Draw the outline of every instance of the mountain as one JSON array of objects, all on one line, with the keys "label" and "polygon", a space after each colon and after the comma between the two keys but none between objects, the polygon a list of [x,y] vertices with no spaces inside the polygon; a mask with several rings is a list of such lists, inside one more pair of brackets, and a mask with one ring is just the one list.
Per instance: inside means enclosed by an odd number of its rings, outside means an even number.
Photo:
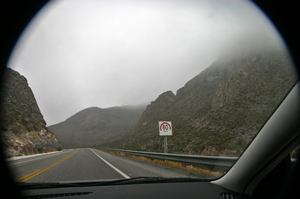
[{"label": "mountain", "polygon": [[297,80],[291,59],[286,52],[271,50],[265,51],[254,51],[241,54],[231,59],[225,56],[221,57],[210,66],[185,84],[182,88],[178,89],[176,95],[170,91],[165,92],[159,95],[157,99],[149,104],[135,126],[133,135],[124,140],[120,140],[106,144],[105,146],[120,148],[126,143],[126,149],[159,152],[163,152],[163,137],[159,137],[158,125],[158,121],[172,121],[173,136],[168,137],[168,149],[169,153],[181,153],[205,155],[216,155],[237,156],[241,154],[273,112],[295,84]]},{"label": "mountain", "polygon": [[23,154],[26,152],[25,148],[19,147],[14,147],[11,145],[15,145],[43,149],[58,149],[62,147],[61,144],[51,132],[47,129],[45,121],[40,111],[32,91],[28,85],[26,78],[10,68],[7,68],[4,73],[4,78],[3,86],[1,89],[1,97],[2,103],[0,107],[1,119],[1,123],[2,139],[5,146],[5,152],[7,157],[10,157]]},{"label": "mountain", "polygon": [[131,134],[134,126],[144,110],[146,106],[126,106],[122,107],[114,107],[102,109],[103,108],[94,107],[88,108],[81,111],[72,116],[63,122],[48,127],[63,144],[64,148],[85,147],[90,147],[97,146],[104,143],[113,141],[127,136]]}]

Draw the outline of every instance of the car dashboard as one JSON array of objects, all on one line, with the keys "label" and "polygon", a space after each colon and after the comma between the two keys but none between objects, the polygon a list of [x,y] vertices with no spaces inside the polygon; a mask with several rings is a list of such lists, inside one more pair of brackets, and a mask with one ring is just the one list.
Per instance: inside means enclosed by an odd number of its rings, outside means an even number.
[{"label": "car dashboard", "polygon": [[235,193],[212,183],[208,182],[181,182],[177,183],[154,183],[127,185],[93,186],[76,187],[62,188],[53,188],[25,190],[21,192],[25,198],[70,198],[138,198],[197,198],[201,199],[202,198],[237,199],[250,198],[249,196],[242,194]]}]

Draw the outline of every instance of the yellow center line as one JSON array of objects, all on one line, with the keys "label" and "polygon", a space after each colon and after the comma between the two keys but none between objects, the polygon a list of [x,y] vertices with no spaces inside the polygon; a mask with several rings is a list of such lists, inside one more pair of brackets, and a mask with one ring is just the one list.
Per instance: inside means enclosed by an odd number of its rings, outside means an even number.
[{"label": "yellow center line", "polygon": [[[64,158],[58,162],[57,162],[54,164],[50,166],[45,169],[42,169],[44,170],[37,172],[39,173],[36,173],[33,175],[21,181],[22,182],[24,182],[36,176],[49,169],[58,164],[74,155],[80,151],[79,149],[78,151],[69,156],[68,156]],[[29,174],[26,176],[22,177],[22,179],[28,176],[29,175],[31,175]]]},{"label": "yellow center line", "polygon": [[39,169],[31,173],[20,178],[14,181],[16,182],[31,175],[41,170]]}]

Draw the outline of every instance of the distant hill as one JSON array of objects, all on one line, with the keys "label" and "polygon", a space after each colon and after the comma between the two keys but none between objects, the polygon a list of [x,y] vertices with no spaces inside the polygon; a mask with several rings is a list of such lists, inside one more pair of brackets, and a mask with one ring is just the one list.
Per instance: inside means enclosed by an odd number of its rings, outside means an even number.
[{"label": "distant hill", "polygon": [[44,149],[58,149],[62,147],[61,143],[56,138],[46,127],[46,123],[40,111],[32,91],[28,85],[26,78],[10,68],[6,68],[4,74],[4,80],[2,86],[0,95],[1,97],[0,111],[1,115],[1,119],[0,126],[3,133],[1,136],[5,147],[5,154],[7,157],[11,157],[24,154],[26,152],[25,148],[19,147],[15,147],[11,146],[14,145],[37,148],[41,150]]},{"label": "distant hill", "polygon": [[88,108],[81,111],[72,116],[63,122],[48,127],[63,144],[63,147],[67,148],[82,147],[89,147],[98,146],[101,144],[114,141],[132,134],[134,126],[145,109],[145,106],[126,106],[122,107],[116,107],[101,109],[103,108],[94,107]]},{"label": "distant hill", "polygon": [[125,140],[118,140],[114,142],[108,143],[105,146],[120,148],[126,143],[127,149],[163,152],[163,137],[158,136],[158,121],[172,121],[173,129],[173,136],[168,138],[168,147],[169,153],[181,153],[211,155],[221,155],[236,156],[240,155],[272,113],[288,93],[291,88],[295,85],[297,78],[290,58],[286,52],[276,51],[271,50],[262,52],[256,51],[245,53],[233,59],[225,58],[220,58],[205,70],[186,83],[184,87],[180,88],[175,95],[170,91],[163,93],[154,101],[149,104],[138,121],[134,128],[134,133]]}]

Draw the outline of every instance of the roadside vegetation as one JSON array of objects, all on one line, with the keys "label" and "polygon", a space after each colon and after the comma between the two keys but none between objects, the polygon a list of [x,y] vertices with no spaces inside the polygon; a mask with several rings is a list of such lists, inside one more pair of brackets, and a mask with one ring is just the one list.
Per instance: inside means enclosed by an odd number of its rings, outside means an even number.
[{"label": "roadside vegetation", "polygon": [[64,149],[58,148],[60,149],[42,149],[38,148],[38,149],[32,152],[33,151],[28,150],[28,153],[27,151],[22,154],[26,155],[32,155],[46,153],[58,151],[62,151]]}]

